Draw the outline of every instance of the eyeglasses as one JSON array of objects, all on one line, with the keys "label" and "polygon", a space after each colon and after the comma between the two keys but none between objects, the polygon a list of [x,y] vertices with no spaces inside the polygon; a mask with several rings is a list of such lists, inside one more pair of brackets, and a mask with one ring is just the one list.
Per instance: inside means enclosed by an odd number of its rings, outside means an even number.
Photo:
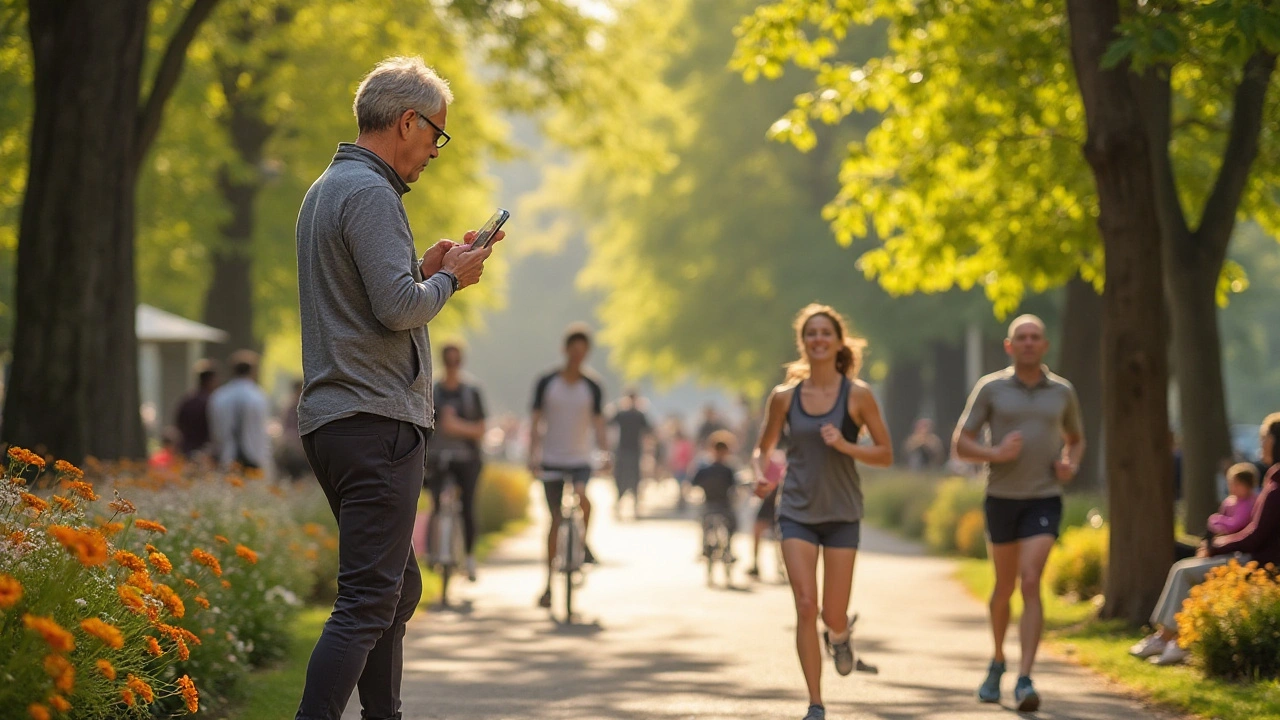
[{"label": "eyeglasses", "polygon": [[429,119],[426,115],[415,109],[415,113],[437,131],[437,135],[435,140],[435,144],[438,149],[442,148],[450,142],[451,136]]}]

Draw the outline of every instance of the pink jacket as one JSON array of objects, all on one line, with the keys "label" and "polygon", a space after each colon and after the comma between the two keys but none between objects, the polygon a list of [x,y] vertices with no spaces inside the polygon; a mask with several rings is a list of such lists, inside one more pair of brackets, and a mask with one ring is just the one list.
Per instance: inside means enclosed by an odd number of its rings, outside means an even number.
[{"label": "pink jacket", "polygon": [[1209,531],[1216,535],[1229,535],[1240,531],[1249,524],[1253,507],[1257,497],[1256,494],[1244,500],[1240,500],[1234,495],[1227,497],[1222,504],[1219,511],[1209,517],[1207,525]]}]

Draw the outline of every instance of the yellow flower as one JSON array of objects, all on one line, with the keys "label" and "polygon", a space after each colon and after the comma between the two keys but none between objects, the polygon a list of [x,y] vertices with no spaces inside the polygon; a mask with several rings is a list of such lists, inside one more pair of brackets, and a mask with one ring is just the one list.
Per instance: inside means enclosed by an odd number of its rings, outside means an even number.
[{"label": "yellow flower", "polygon": [[200,548],[196,548],[191,552],[191,557],[196,561],[210,568],[215,576],[221,576],[222,570],[218,559],[214,556]]},{"label": "yellow flower", "polygon": [[41,470],[45,469],[46,461],[38,455],[26,449],[14,446],[9,448],[8,452],[8,456],[13,460],[20,464],[34,466]]},{"label": "yellow flower", "polygon": [[127,687],[132,690],[147,703],[154,702],[154,693],[151,687],[145,682],[130,673],[126,682]]},{"label": "yellow flower", "polygon": [[106,537],[111,537],[118,533],[124,529],[124,524],[117,522],[105,522],[99,526],[99,531]]},{"label": "yellow flower", "polygon": [[145,531],[157,532],[163,534],[167,533],[167,529],[159,523],[143,519],[136,519],[134,522],[134,526]]},{"label": "yellow flower", "polygon": [[197,582],[190,578],[185,578],[183,583],[194,589],[199,590],[199,586]]},{"label": "yellow flower", "polygon": [[114,681],[116,678],[116,671],[110,661],[106,659],[97,659],[95,663],[99,671],[107,680]]},{"label": "yellow flower", "polygon": [[58,505],[60,509],[66,512],[74,510],[76,506],[72,500],[58,495],[53,495],[51,498],[54,503]]},{"label": "yellow flower", "polygon": [[244,545],[238,544],[235,549],[236,555],[245,560],[251,564],[256,564],[258,561],[258,554],[254,551]]},{"label": "yellow flower", "polygon": [[111,649],[120,650],[124,644],[124,639],[120,630],[114,626],[96,618],[90,618],[81,622],[81,628],[86,632],[98,638]]},{"label": "yellow flower", "polygon": [[165,653],[159,644],[156,638],[150,636],[146,636],[147,651],[152,655],[158,657]]},{"label": "yellow flower", "polygon": [[48,617],[25,614],[23,618],[23,623],[27,628],[40,634],[48,645],[57,652],[69,652],[75,648],[74,636],[63,628],[53,618]]},{"label": "yellow flower", "polygon": [[51,716],[48,709],[45,705],[38,703],[31,703],[28,707],[28,712],[32,720],[50,720]]},{"label": "yellow flower", "polygon": [[209,601],[202,595],[194,597],[194,601],[204,609],[209,609],[210,605]]},{"label": "yellow flower", "polygon": [[47,502],[36,496],[25,492],[20,495],[23,504],[34,510],[37,516],[47,510],[49,506]]},{"label": "yellow flower", "polygon": [[199,695],[194,683],[187,675],[183,675],[177,682],[189,713],[195,714],[198,710],[198,705]]},{"label": "yellow flower", "polygon": [[143,570],[133,572],[126,582],[148,594],[153,593],[154,587],[147,571]]},{"label": "yellow flower", "polygon": [[15,578],[6,574],[0,574],[0,610],[11,608],[19,602],[23,596],[24,590],[22,584]]},{"label": "yellow flower", "polygon": [[64,656],[51,654],[45,657],[44,664],[45,672],[54,680],[55,686],[60,692],[69,693],[74,689],[75,675],[75,668]]},{"label": "yellow flower", "polygon": [[121,585],[117,588],[120,599],[127,609],[137,613],[141,613],[145,610],[147,606],[138,589],[130,585]]},{"label": "yellow flower", "polygon": [[117,564],[132,571],[139,572],[146,571],[147,567],[144,561],[136,555],[126,550],[120,550],[115,553],[114,558]]},{"label": "yellow flower", "polygon": [[187,661],[191,655],[188,647],[184,641],[180,639],[177,642],[178,656],[181,661]]},{"label": "yellow flower", "polygon": [[163,574],[167,574],[171,573],[173,568],[171,563],[164,553],[157,551],[153,551],[148,556],[150,561],[158,573]]}]

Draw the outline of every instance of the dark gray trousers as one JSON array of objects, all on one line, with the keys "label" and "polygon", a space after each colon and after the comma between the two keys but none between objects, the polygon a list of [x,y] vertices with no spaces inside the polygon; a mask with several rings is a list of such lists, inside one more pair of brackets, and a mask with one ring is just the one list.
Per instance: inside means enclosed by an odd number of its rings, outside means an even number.
[{"label": "dark gray trousers", "polygon": [[295,720],[339,720],[354,689],[358,688],[362,714],[368,720],[399,720],[402,667],[402,645],[406,623],[413,614],[422,593],[421,575],[410,544],[417,503],[423,484],[426,438],[429,432],[411,423],[363,413],[327,424],[302,438],[307,458],[330,504],[339,528],[338,597],[308,664],[305,691]]}]

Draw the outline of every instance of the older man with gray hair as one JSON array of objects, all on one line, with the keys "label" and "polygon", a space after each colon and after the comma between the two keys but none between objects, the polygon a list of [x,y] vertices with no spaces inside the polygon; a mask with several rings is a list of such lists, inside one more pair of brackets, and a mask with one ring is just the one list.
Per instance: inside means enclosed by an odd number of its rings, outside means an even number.
[{"label": "older man with gray hair", "polygon": [[332,163],[307,192],[298,219],[297,236],[304,384],[298,405],[299,428],[307,458],[326,495],[339,527],[338,597],[310,660],[297,720],[338,720],[356,687],[365,719],[399,718],[404,628],[419,602],[423,583],[410,543],[417,502],[422,488],[426,440],[432,432],[431,359],[427,325],[455,293],[479,280],[490,251],[441,239],[418,260],[402,197],[451,138],[445,131],[450,92],[448,84],[418,58],[389,58],[373,69],[358,87],[354,107],[360,133],[355,143],[340,143]]}]

